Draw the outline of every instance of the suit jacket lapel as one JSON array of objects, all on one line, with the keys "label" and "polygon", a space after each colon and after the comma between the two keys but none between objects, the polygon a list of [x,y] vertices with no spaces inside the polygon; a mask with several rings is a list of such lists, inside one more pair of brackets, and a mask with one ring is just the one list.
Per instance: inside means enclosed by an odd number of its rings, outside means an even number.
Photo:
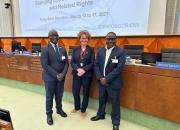
[{"label": "suit jacket lapel", "polygon": [[86,51],[85,59],[87,59],[88,55],[90,55],[90,48],[87,44]]},{"label": "suit jacket lapel", "polygon": [[51,44],[49,43],[48,45],[50,49],[50,52],[56,57],[55,51]]},{"label": "suit jacket lapel", "polygon": [[116,46],[115,45],[109,57],[106,67],[107,67],[109,63],[110,63],[112,58],[115,58],[113,56],[116,50]]},{"label": "suit jacket lapel", "polygon": [[[104,65],[103,66],[104,69],[106,55],[106,51],[105,47],[103,48],[102,49],[102,63],[100,63]],[[100,60],[101,60],[101,59],[100,58]]]},{"label": "suit jacket lapel", "polygon": [[50,49],[50,53],[54,54],[53,55],[53,58],[54,56],[57,60],[58,62],[58,59],[56,55],[55,51],[51,44],[49,43],[48,45]]},{"label": "suit jacket lapel", "polygon": [[60,46],[58,44],[58,48],[60,57],[64,56],[63,55],[62,51]]},{"label": "suit jacket lapel", "polygon": [[81,58],[80,54],[81,56],[80,51],[81,47],[79,46],[78,45],[77,54],[77,58],[80,59]]}]

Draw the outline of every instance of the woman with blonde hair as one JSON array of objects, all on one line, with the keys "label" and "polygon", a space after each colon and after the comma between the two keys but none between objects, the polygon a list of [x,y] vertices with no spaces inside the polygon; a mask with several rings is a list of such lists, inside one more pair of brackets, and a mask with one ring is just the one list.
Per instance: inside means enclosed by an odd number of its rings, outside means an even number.
[{"label": "woman with blonde hair", "polygon": [[[74,99],[74,109],[70,111],[72,112],[70,113],[74,113],[80,110],[80,115],[83,119],[86,115],[86,110],[88,105],[89,99],[89,92],[91,84],[93,72],[94,58],[94,49],[88,45],[89,42],[91,38],[91,36],[88,31],[84,30],[78,33],[78,39],[80,43],[80,45],[73,49],[71,62],[73,79],[73,84],[72,88]],[[81,102],[80,95],[80,91],[82,85],[83,92],[83,96],[82,103]]]}]

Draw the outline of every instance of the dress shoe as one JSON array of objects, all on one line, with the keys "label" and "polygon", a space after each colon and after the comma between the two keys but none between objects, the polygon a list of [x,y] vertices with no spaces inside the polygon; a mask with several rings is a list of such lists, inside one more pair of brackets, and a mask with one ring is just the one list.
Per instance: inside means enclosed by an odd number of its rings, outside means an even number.
[{"label": "dress shoe", "polygon": [[48,115],[47,118],[47,124],[49,125],[53,125],[53,122],[52,115]]},{"label": "dress shoe", "polygon": [[67,117],[67,114],[62,110],[58,111],[57,110],[57,114],[58,114],[62,117]]},{"label": "dress shoe", "polygon": [[119,130],[119,125],[113,125],[113,130]]},{"label": "dress shoe", "polygon": [[85,112],[81,112],[80,115],[80,116],[83,120],[86,116],[88,114]]},{"label": "dress shoe", "polygon": [[104,115],[103,117],[95,116],[91,118],[91,121],[97,121],[101,119],[101,120],[105,119]]}]

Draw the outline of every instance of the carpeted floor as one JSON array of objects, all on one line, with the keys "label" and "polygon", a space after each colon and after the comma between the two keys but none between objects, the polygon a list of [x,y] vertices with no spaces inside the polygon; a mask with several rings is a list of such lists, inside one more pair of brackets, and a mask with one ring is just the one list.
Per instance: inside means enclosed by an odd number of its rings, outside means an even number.
[{"label": "carpeted floor", "polygon": [[[96,114],[96,110],[92,109],[87,110],[88,114],[86,118],[85,119],[81,119],[79,115],[79,113],[73,114],[69,114],[69,111],[73,108],[73,104],[72,104],[68,102],[63,102],[63,109],[68,113],[68,117],[67,118],[63,118],[58,115],[55,113],[53,114],[54,124],[53,126],[49,126],[46,124],[45,105],[45,99],[44,95],[36,93],[21,89],[9,87],[10,86],[0,85],[0,108],[2,108],[10,110],[14,128],[16,130],[111,130],[112,126],[110,116],[111,115],[107,115],[105,120],[103,120],[95,122],[90,121],[90,117],[94,116]],[[129,122],[125,120],[121,120],[121,123],[120,130],[150,130],[150,129],[131,122]]]}]

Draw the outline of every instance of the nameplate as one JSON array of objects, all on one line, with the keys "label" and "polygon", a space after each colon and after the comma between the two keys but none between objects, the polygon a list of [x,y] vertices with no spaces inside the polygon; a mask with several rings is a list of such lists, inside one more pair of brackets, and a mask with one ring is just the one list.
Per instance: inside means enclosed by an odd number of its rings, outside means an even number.
[{"label": "nameplate", "polygon": [[31,55],[33,53],[30,51],[23,51],[23,54],[27,55]]},{"label": "nameplate", "polygon": [[180,70],[180,63],[176,63],[166,62],[156,62],[156,67],[161,68],[175,69]]},{"label": "nameplate", "polygon": [[4,54],[13,54],[13,52],[11,51],[6,51],[5,49]]}]

